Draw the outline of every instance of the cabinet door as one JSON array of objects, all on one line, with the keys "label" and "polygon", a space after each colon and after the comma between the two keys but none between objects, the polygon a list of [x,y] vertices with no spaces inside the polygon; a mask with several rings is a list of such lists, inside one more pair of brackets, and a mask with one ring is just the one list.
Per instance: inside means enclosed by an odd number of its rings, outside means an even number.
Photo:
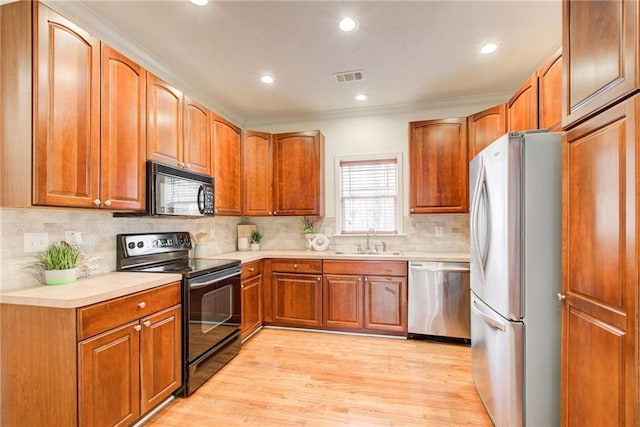
[{"label": "cabinet door", "polygon": [[537,74],[539,94],[538,106],[539,128],[554,131],[561,131],[562,107],[562,50],[560,49],[541,67]]},{"label": "cabinet door", "polygon": [[103,43],[102,47],[101,140],[100,169],[101,175],[100,196],[101,206],[113,209],[145,210],[146,118],[146,71],[137,64]]},{"label": "cabinet door", "polygon": [[579,125],[564,135],[563,144],[563,264],[562,350],[561,424],[565,426],[637,426],[640,421],[638,417],[638,328],[639,202],[640,162],[638,152],[638,123],[640,111],[640,97],[636,96]]},{"label": "cabinet door", "polygon": [[272,282],[274,297],[274,308],[275,322],[282,325],[299,326],[321,326],[322,322],[322,280],[320,275],[272,273]]},{"label": "cabinet door", "polygon": [[182,385],[182,358],[181,307],[177,305],[145,318],[141,319],[142,328],[140,340],[140,382],[141,414],[148,412],[167,398]]},{"label": "cabinet door", "polygon": [[324,215],[324,136],[318,131],[311,131],[273,135],[274,160],[274,215]]},{"label": "cabinet door", "polygon": [[363,280],[362,276],[352,275],[324,275],[323,296],[323,325],[330,328],[347,329],[362,329],[364,324],[363,313],[364,300],[363,293]]},{"label": "cabinet door", "polygon": [[34,35],[34,130],[35,134],[33,158],[34,184],[34,204],[62,206],[92,207],[99,194],[100,94],[100,47],[99,40],[40,3],[34,3],[35,18]]},{"label": "cabinet door", "polygon": [[78,376],[79,424],[83,426],[100,426],[129,425],[139,418],[140,412],[139,377],[140,373],[139,322],[133,322],[86,340],[82,341],[78,344]]},{"label": "cabinet door", "polygon": [[227,215],[240,216],[242,212],[242,199],[241,195],[242,181],[241,165],[242,155],[241,132],[240,128],[221,118],[212,114],[212,118],[213,174],[215,181],[215,214],[220,215]]},{"label": "cabinet door", "polygon": [[447,119],[423,121],[410,123],[410,144],[409,148],[410,174],[410,212],[415,214],[422,213],[461,213],[468,212],[468,163],[467,124],[466,118]]},{"label": "cabinet door", "polygon": [[639,87],[638,64],[638,1],[612,0],[610,1],[563,1],[563,73],[565,82],[563,89],[562,124],[565,129],[590,115],[607,107]]},{"label": "cabinet door", "polygon": [[258,275],[242,281],[242,302],[241,306],[242,314],[241,336],[243,340],[255,330],[262,325],[262,294],[261,290],[262,286],[262,275]]},{"label": "cabinet door", "polygon": [[204,106],[185,95],[184,98],[184,135],[182,151],[182,160],[178,164],[179,166],[201,174],[211,175],[211,140],[210,111]]},{"label": "cabinet door", "polygon": [[470,148],[469,159],[471,159],[483,149],[494,141],[499,137],[506,133],[506,104],[501,104],[470,116],[468,120],[469,148]]},{"label": "cabinet door", "polygon": [[509,131],[524,131],[538,129],[538,84],[536,75],[534,74],[521,86],[507,103],[507,126]]},{"label": "cabinet door", "polygon": [[173,166],[183,166],[182,160],[183,120],[183,96],[181,92],[148,71],[147,76],[147,159],[154,160]]},{"label": "cabinet door", "polygon": [[369,330],[375,331],[388,332],[398,335],[405,335],[407,331],[407,281],[405,277],[364,276],[364,292],[365,296],[364,319],[364,327]]},{"label": "cabinet door", "polygon": [[245,131],[242,147],[242,185],[243,205],[242,214],[248,216],[263,216],[272,215],[273,174],[272,159],[272,142],[270,134],[252,131]]}]

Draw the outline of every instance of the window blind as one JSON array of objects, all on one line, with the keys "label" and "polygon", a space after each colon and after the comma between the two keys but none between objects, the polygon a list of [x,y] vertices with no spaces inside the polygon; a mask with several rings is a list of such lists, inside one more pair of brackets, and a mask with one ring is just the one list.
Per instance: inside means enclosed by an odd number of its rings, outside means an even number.
[{"label": "window blind", "polygon": [[397,233],[398,176],[396,158],[387,159],[354,161],[340,161],[340,189],[342,233],[365,233],[372,228],[378,233]]}]

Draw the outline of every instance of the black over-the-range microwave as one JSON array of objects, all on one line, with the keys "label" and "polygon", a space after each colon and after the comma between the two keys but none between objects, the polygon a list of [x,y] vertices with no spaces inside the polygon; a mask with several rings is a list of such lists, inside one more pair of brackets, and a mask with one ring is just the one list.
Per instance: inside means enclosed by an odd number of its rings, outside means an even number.
[{"label": "black over-the-range microwave", "polygon": [[147,214],[153,215],[196,216],[214,216],[214,179],[210,176],[179,169],[152,161],[147,161]]}]

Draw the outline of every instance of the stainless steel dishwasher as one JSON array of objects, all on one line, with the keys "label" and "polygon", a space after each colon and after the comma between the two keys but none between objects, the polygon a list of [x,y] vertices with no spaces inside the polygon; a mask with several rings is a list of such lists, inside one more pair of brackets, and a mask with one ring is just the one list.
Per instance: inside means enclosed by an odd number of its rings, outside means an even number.
[{"label": "stainless steel dishwasher", "polygon": [[470,343],[470,296],[469,263],[453,262],[425,262],[409,261],[408,301],[408,332],[409,338],[426,337],[442,337]]}]

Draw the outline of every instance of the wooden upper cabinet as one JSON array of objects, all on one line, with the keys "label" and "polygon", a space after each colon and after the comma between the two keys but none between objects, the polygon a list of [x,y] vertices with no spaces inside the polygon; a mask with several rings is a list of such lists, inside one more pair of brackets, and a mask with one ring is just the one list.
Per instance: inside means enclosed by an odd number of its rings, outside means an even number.
[{"label": "wooden upper cabinet", "polygon": [[640,95],[636,95],[571,128],[563,137],[563,264],[562,349],[561,426],[637,426],[640,421],[638,404],[640,367],[638,357],[640,346],[638,330],[639,233],[640,229],[639,203],[640,163],[638,152],[640,113]]},{"label": "wooden upper cabinet", "polygon": [[242,212],[242,150],[241,129],[231,123],[212,113],[211,118],[213,163],[213,176],[215,180],[215,214],[220,215],[231,215],[240,216]]},{"label": "wooden upper cabinet", "polygon": [[211,130],[210,119],[211,113],[206,107],[192,99],[188,95],[184,95],[183,102],[184,114],[183,118],[184,122],[183,136],[182,157],[179,157],[178,166],[191,171],[208,175],[212,175],[211,158]]},{"label": "wooden upper cabinet", "polygon": [[324,137],[320,131],[307,131],[273,135],[274,164],[274,215],[324,215]]},{"label": "wooden upper cabinet", "polygon": [[515,93],[507,103],[507,127],[508,131],[524,131],[538,129],[538,81],[535,72]]},{"label": "wooden upper cabinet", "polygon": [[34,139],[33,160],[34,186],[33,203],[39,205],[90,207],[98,197],[99,190],[100,98],[100,45],[99,40],[61,16],[39,3],[34,3],[34,9],[34,90]]},{"label": "wooden upper cabinet", "polygon": [[470,116],[468,120],[469,154],[469,159],[471,159],[483,149],[501,136],[506,133],[506,104],[501,104]]},{"label": "wooden upper cabinet", "polygon": [[183,115],[183,93],[148,71],[147,76],[147,158],[178,167],[183,167],[182,148],[183,133],[182,129]]},{"label": "wooden upper cabinet", "polygon": [[581,120],[609,106],[626,95],[638,89],[640,82],[638,71],[638,3],[634,1],[613,0],[609,1],[563,1],[563,77],[562,122],[563,128],[569,128]]},{"label": "wooden upper cabinet", "polygon": [[415,214],[420,213],[461,213],[468,212],[468,161],[467,122],[466,118],[445,119],[422,121],[410,123],[409,159],[410,169],[410,212]]},{"label": "wooden upper cabinet", "polygon": [[554,131],[561,131],[562,107],[562,49],[560,49],[537,71],[539,96],[538,103],[538,110],[539,128]]},{"label": "wooden upper cabinet", "polygon": [[103,43],[102,50],[101,135],[100,147],[101,145],[100,173],[101,177],[100,194],[101,205],[114,209],[145,210],[146,116],[146,70],[123,55]]},{"label": "wooden upper cabinet", "polygon": [[244,132],[242,147],[242,191],[243,203],[242,214],[248,216],[265,216],[272,215],[273,174],[272,159],[273,154],[272,145],[272,136],[267,133],[252,131],[249,130]]}]

